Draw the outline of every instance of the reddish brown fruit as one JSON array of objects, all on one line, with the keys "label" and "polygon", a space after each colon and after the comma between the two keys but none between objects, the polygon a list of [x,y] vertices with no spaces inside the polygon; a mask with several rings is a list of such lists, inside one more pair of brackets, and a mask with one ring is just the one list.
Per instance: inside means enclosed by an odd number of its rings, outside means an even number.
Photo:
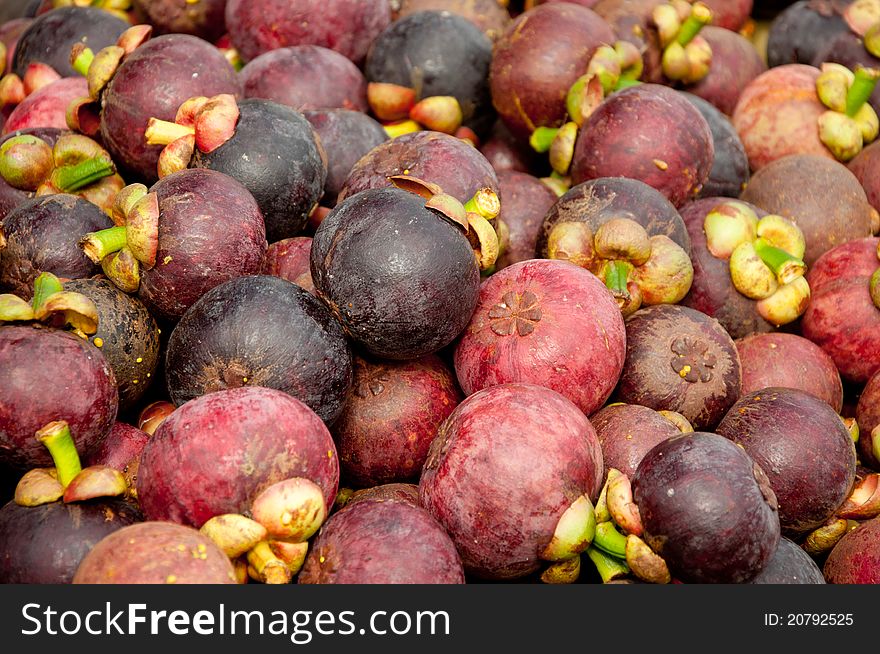
[{"label": "reddish brown fruit", "polygon": [[865,523],[845,536],[834,548],[826,561],[823,572],[828,583],[839,584],[880,584],[880,516]]},{"label": "reddish brown fruit", "polygon": [[594,426],[602,448],[606,474],[611,467],[630,477],[634,474],[640,461],[651,448],[671,437],[682,433],[677,426],[654,410],[644,406],[628,404],[613,404],[603,408],[589,418]]},{"label": "reddish brown fruit", "polygon": [[499,218],[506,226],[509,234],[507,242],[502,246],[502,253],[496,264],[497,270],[518,262],[534,258],[537,239],[545,216],[556,201],[556,195],[538,179],[530,175],[512,170],[498,171],[499,192],[503,200]]},{"label": "reddish brown fruit", "polygon": [[308,237],[292,237],[269,245],[263,265],[263,274],[276,276],[296,284],[314,295],[315,289],[311,276],[310,267],[310,256],[312,239]]},{"label": "reddish brown fruit", "polygon": [[860,452],[863,463],[880,472],[880,370],[869,379],[869,380],[862,392],[858,403],[856,413],[860,434]]}]

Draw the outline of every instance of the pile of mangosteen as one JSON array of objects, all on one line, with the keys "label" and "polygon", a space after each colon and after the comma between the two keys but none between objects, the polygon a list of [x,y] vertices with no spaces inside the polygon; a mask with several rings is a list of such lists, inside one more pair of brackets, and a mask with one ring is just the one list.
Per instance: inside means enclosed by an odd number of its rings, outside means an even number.
[{"label": "pile of mangosteen", "polygon": [[649,583],[880,584],[880,0],[477,0],[5,0],[0,10],[0,578],[2,583]]}]

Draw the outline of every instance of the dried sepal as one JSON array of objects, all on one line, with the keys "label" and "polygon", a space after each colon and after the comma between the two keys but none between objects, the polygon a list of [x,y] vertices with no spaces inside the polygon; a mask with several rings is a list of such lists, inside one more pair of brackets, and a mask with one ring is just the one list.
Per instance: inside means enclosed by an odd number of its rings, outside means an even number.
[{"label": "dried sepal", "polygon": [[323,493],[318,485],[306,478],[294,477],[271,485],[259,494],[254,500],[251,507],[251,514],[255,520],[265,527],[272,539],[293,542],[305,542],[320,528],[327,516]]},{"label": "dried sepal", "polygon": [[235,127],[239,117],[239,110],[234,96],[230,94],[220,94],[209,99],[199,111],[195,119],[195,134],[196,148],[205,153],[212,152],[232,138],[235,132]]},{"label": "dried sepal", "polygon": [[267,541],[261,541],[247,553],[248,572],[252,579],[260,583],[275,585],[288,584],[292,579],[292,574],[287,564],[272,551]]},{"label": "dried sepal", "polygon": [[129,55],[138,47],[150,39],[152,35],[153,26],[145,24],[139,24],[126,29],[117,40],[116,45],[122,49],[125,56]]},{"label": "dried sepal", "polygon": [[549,152],[549,161],[554,171],[561,175],[566,175],[569,170],[574,154],[575,143],[577,139],[578,131],[578,125],[574,122],[568,122],[560,128],[551,144]]},{"label": "dried sepal", "polygon": [[469,227],[468,236],[475,253],[478,264],[481,270],[487,270],[494,265],[500,253],[500,245],[496,231],[485,218],[475,213],[468,213],[468,223]]},{"label": "dried sepal", "polygon": [[632,573],[638,578],[646,582],[656,584],[667,584],[671,582],[671,574],[665,561],[659,556],[640,538],[630,533],[627,537],[626,546],[626,562]]},{"label": "dried sepal", "polygon": [[72,101],[68,106],[66,112],[66,121],[68,126],[71,130],[79,132],[88,136],[93,136],[99,133],[100,129],[100,103],[89,97],[84,97]]},{"label": "dried sepal", "polygon": [[143,184],[139,183],[135,183],[126,186],[119,191],[115,198],[111,213],[111,218],[117,226],[125,225],[127,215],[135,204],[148,193],[148,188]]},{"label": "dried sepal", "polygon": [[89,67],[87,77],[89,93],[93,99],[99,98],[102,91],[113,77],[122,61],[125,52],[121,47],[114,45],[103,48],[95,54],[94,58]]},{"label": "dried sepal", "polygon": [[408,175],[394,175],[387,178],[395,187],[420,196],[429,201],[435,195],[444,193],[439,186],[430,182]]},{"label": "dried sepal", "polygon": [[466,232],[469,228],[467,214],[464,205],[452,196],[444,193],[440,193],[433,196],[425,202],[425,207],[439,213],[447,220]]},{"label": "dried sepal", "polygon": [[18,506],[33,507],[54,502],[63,497],[65,489],[58,479],[56,470],[52,468],[36,468],[25,473],[16,486],[13,500]]},{"label": "dried sepal", "polygon": [[34,313],[31,304],[16,295],[10,294],[0,294],[0,323],[5,322],[29,321],[34,320]]},{"label": "dried sepal", "polygon": [[837,511],[836,515],[841,518],[859,520],[871,520],[880,514],[880,473],[862,469],[857,474],[854,487],[847,499]]},{"label": "dried sepal", "polygon": [[543,583],[550,584],[571,584],[576,582],[580,578],[581,562],[581,556],[574,556],[574,557],[561,561],[553,563],[543,571],[540,578]]},{"label": "dried sepal", "polygon": [[411,108],[408,115],[410,119],[415,121],[430,130],[453,135],[461,125],[463,118],[462,109],[457,99],[453,96],[431,96],[420,101]]},{"label": "dried sepal", "polygon": [[639,510],[633,499],[632,488],[629,478],[618,470],[611,468],[608,473],[607,493],[606,498],[608,509],[613,521],[630,535],[642,536],[643,528]]},{"label": "dried sepal", "polygon": [[848,531],[847,519],[832,517],[823,525],[808,534],[801,545],[804,550],[809,554],[813,556],[818,556],[831,550]]},{"label": "dried sepal", "polygon": [[159,210],[158,195],[154,192],[145,195],[136,201],[126,213],[126,227],[127,245],[136,259],[148,270],[155,265],[158,248]]}]

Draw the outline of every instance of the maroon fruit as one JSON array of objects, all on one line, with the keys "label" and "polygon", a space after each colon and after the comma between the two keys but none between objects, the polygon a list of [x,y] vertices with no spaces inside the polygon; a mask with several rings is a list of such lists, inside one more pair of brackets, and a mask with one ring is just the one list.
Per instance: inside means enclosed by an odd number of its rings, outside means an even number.
[{"label": "maroon fruit", "polygon": [[863,524],[842,538],[833,549],[824,566],[823,573],[829,584],[880,584],[880,516]]},{"label": "maroon fruit", "polygon": [[719,435],[697,432],[673,437],[654,447],[642,460],[632,481],[634,495],[644,528],[644,539],[667,563],[674,577],[688,583],[743,583],[755,577],[768,564],[776,549],[780,536],[777,502],[764,474],[742,449]]},{"label": "maroon fruit", "polygon": [[741,389],[741,366],[734,342],[717,321],[693,309],[672,305],[656,305],[638,310],[626,320],[626,359],[617,392],[620,401],[647,406],[656,410],[671,410],[683,414],[697,430],[715,427],[739,396]]},{"label": "maroon fruit", "polygon": [[152,316],[138,299],[123,292],[106,279],[80,279],[64,283],[64,290],[81,293],[93,301],[98,309],[98,330],[89,336],[89,341],[101,350],[113,370],[118,386],[120,409],[125,410],[134,407],[152,383],[159,361],[159,328]]},{"label": "maroon fruit", "polygon": [[742,367],[742,390],[744,394],[770,387],[780,387],[796,389],[809,393],[826,402],[835,412],[840,413],[843,402],[843,392],[841,380],[833,361],[822,349],[806,339],[793,334],[778,333],[752,335],[736,341]]},{"label": "maroon fruit", "polygon": [[880,369],[868,381],[859,398],[856,415],[860,433],[860,452],[863,462],[876,470],[880,471],[880,423]]},{"label": "maroon fruit", "polygon": [[747,22],[753,8],[753,0],[704,0],[704,3],[713,11],[712,25],[729,30],[737,31],[743,27]]},{"label": "maroon fruit", "polygon": [[66,420],[79,452],[85,452],[100,442],[110,430],[117,413],[118,397],[115,379],[108,363],[96,348],[81,338],[65,332],[27,326],[3,326],[0,330],[0,420],[0,462],[19,468],[53,465],[49,452],[35,437],[35,433],[52,421]]},{"label": "maroon fruit", "polygon": [[141,519],[137,508],[122,500],[105,498],[99,501],[70,503],[54,502],[33,507],[25,507],[9,501],[0,511],[0,584],[69,584],[83,559],[94,546],[106,536]]},{"label": "maroon fruit", "polygon": [[233,279],[210,290],[190,307],[175,327],[168,342],[165,371],[170,398],[177,406],[211,392],[246,386],[259,386],[281,390],[302,401],[327,423],[332,423],[343,409],[352,381],[352,364],[351,353],[342,328],[324,304],[299,286],[277,277],[256,275]]},{"label": "maroon fruit", "polygon": [[487,579],[516,579],[540,569],[540,557],[551,541],[561,515],[582,496],[596,500],[602,483],[602,453],[592,425],[576,406],[552,390],[528,384],[506,384],[482,391],[464,400],[442,425],[432,446],[420,482],[420,502],[445,527],[460,553],[466,572]]},{"label": "maroon fruit", "polygon": [[387,140],[388,136],[382,126],[372,118],[363,113],[342,109],[307,111],[303,114],[318,134],[327,157],[327,177],[321,202],[323,206],[332,208],[336,203],[338,195],[355,164],[367,153]]},{"label": "maroon fruit", "polygon": [[298,579],[298,583],[309,584],[456,584],[465,583],[461,560],[453,543],[440,525],[423,509],[402,501],[367,499],[350,505],[330,518],[316,537]]},{"label": "maroon fruit", "polygon": [[417,484],[401,483],[390,483],[363,489],[354,492],[351,497],[348,503],[349,504],[365,500],[393,500],[401,502],[406,502],[417,507],[419,506],[419,488]]},{"label": "maroon fruit", "polygon": [[512,265],[492,275],[481,287],[479,301],[470,323],[455,349],[455,369],[460,384],[466,396],[494,385],[516,382],[541,385],[555,390],[573,402],[587,415],[601,407],[614,389],[623,367],[626,339],[623,320],[616,302],[602,282],[590,272],[567,262],[546,260],[529,260]]},{"label": "maroon fruit", "polygon": [[392,359],[411,359],[439,350],[453,341],[467,325],[478,299],[480,278],[473,250],[461,230],[440,214],[425,207],[425,198],[397,188],[379,188],[352,195],[336,206],[322,222],[314,237],[311,255],[311,273],[318,294],[340,320],[350,337],[374,356]]},{"label": "maroon fruit", "polygon": [[470,21],[479,28],[493,41],[499,37],[510,22],[510,15],[505,7],[495,0],[400,0],[394,16],[395,20],[422,11],[445,11],[462,16]]},{"label": "maroon fruit", "polygon": [[224,17],[226,0],[199,0],[195,2],[182,2],[178,0],[133,0],[133,5],[137,16],[142,17],[139,21],[151,24],[158,34],[173,33],[184,33],[193,35],[212,42],[222,36],[225,31],[225,21]]},{"label": "maroon fruit", "polygon": [[[877,168],[880,152],[880,143],[873,143],[865,148],[849,162],[848,167],[861,184],[865,192],[869,203],[876,211],[880,205],[880,175]],[[873,226],[876,233],[877,223]]]},{"label": "maroon fruit", "polygon": [[619,91],[606,99],[584,124],[576,143],[571,173],[573,183],[604,177],[629,177],[642,181],[658,190],[678,207],[698,194],[709,177],[714,157],[713,139],[708,124],[697,109],[679,94],[668,87],[651,84],[644,84]]},{"label": "maroon fruit", "polygon": [[141,454],[151,435],[133,426],[116,421],[104,440],[84,455],[83,466],[105,465],[122,472],[129,486],[129,492],[133,494],[135,490]]},{"label": "maroon fruit", "polygon": [[851,0],[800,0],[775,17],[771,26],[767,47],[768,64],[773,67],[796,63],[809,64],[813,62],[819,50],[836,35],[850,29],[842,17],[842,11]]},{"label": "maroon fruit", "polygon": [[766,473],[770,484],[779,502],[779,518],[784,533],[798,535],[818,527],[828,520],[848,497],[854,483],[856,460],[852,439],[840,418],[824,401],[800,390],[772,387],[745,394],[731,409],[718,426],[717,432],[741,446]]},{"label": "maroon fruit", "polygon": [[454,375],[438,356],[430,355],[413,361],[391,363],[374,361],[359,357],[355,358],[353,390],[341,416],[331,429],[338,447],[343,477],[346,481],[359,487],[365,487],[417,478],[427,457],[429,447],[437,433],[437,427],[453,410],[462,399]]},{"label": "maroon fruit", "polygon": [[500,196],[504,198],[499,219],[508,229],[508,240],[502,245],[502,253],[496,265],[499,270],[514,263],[534,258],[537,239],[542,227],[544,218],[557,199],[554,193],[538,179],[527,174],[510,170],[497,172]]},{"label": "maroon fruit", "polygon": [[191,528],[164,522],[145,522],[121,529],[102,539],[82,561],[73,579],[73,584],[236,584],[233,568],[228,557],[208,538]]},{"label": "maroon fruit", "polygon": [[548,169],[546,160],[542,162],[539,154],[527,144],[515,138],[501,120],[497,120],[493,128],[491,134],[484,144],[480,146],[480,151],[491,165],[496,172],[509,170],[538,175],[540,170]]},{"label": "maroon fruit", "polygon": [[408,175],[437,185],[446,193],[465,203],[481,188],[489,188],[497,192],[498,184],[495,173],[488,161],[474,148],[461,140],[449,135],[430,131],[424,131],[403,135],[378,145],[361,158],[353,167],[339,194],[339,202],[361,191],[392,186],[389,177],[395,175]]},{"label": "maroon fruit", "polygon": [[742,199],[755,205],[770,213],[781,215],[795,222],[804,234],[807,246],[804,260],[810,267],[825,252],[842,243],[869,236],[872,232],[872,209],[858,180],[845,166],[835,161],[810,155],[797,155],[783,158],[764,168],[754,175],[742,195]]},{"label": "maroon fruit", "polygon": [[[694,269],[693,281],[688,295],[683,299],[682,304],[716,319],[733,338],[741,338],[750,334],[772,331],[774,327],[759,314],[756,307],[756,302],[739,293],[732,283],[729,261],[716,257],[709,251],[703,226],[706,215],[727,199],[722,197],[710,197],[697,200],[682,207],[681,214],[691,238],[691,259]],[[748,205],[760,219],[766,213],[752,205]]]},{"label": "maroon fruit", "polygon": [[336,50],[356,63],[361,63],[374,39],[390,23],[390,5],[384,0],[227,0],[226,21],[233,44],[247,62],[265,52],[287,46],[313,44]]},{"label": "maroon fruit", "polygon": [[333,50],[315,45],[302,45],[275,49],[260,55],[248,63],[240,72],[245,97],[266,99],[290,106],[298,111],[339,108],[365,112],[368,108],[366,98],[366,80],[361,72],[348,58]]},{"label": "maroon fruit", "polygon": [[519,16],[505,31],[495,44],[489,79],[494,107],[511,131],[520,139],[527,139],[538,126],[559,127],[566,117],[565,96],[569,89],[579,77],[585,73],[590,60],[598,46],[614,42],[614,35],[609,25],[591,10],[569,3],[554,3],[536,7]]},{"label": "maroon fruit", "polygon": [[784,537],[779,540],[777,549],[770,561],[760,574],[748,583],[754,584],[826,584],[825,580],[820,569],[809,555],[799,546],[790,540]]},{"label": "maroon fruit", "polygon": [[315,290],[310,271],[310,256],[312,244],[312,239],[308,237],[294,237],[271,244],[268,248],[263,265],[262,274],[272,275],[296,284],[314,295]]},{"label": "maroon fruit", "polygon": [[86,95],[88,89],[86,80],[80,76],[60,79],[38,90],[27,97],[11,112],[3,126],[3,134],[8,134],[22,130],[37,128],[52,128],[67,130],[66,111],[71,102]]},{"label": "maroon fruit", "polygon": [[198,527],[215,515],[248,511],[256,495],[272,484],[293,477],[304,477],[313,481],[322,489],[327,508],[331,507],[336,494],[339,470],[335,447],[329,433],[320,418],[301,402],[281,391],[257,386],[220,391],[198,398],[180,407],[162,423],[143,451],[137,482],[138,498],[145,515],[152,520],[166,520]]},{"label": "maroon fruit", "polygon": [[602,449],[606,475],[609,468],[614,468],[631,478],[635,472],[639,463],[653,447],[671,437],[681,433],[678,427],[656,411],[644,406],[628,404],[613,404],[603,408],[591,416],[590,420],[595,428]]},{"label": "maroon fruit", "polygon": [[31,299],[34,281],[41,272],[50,272],[61,278],[74,279],[88,277],[99,270],[83,253],[77,245],[79,234],[112,226],[110,219],[96,205],[76,196],[65,193],[32,198],[20,204],[3,219],[0,228],[7,243],[0,256],[0,289],[16,294],[25,299]]},{"label": "maroon fruit", "polygon": [[103,93],[101,119],[101,138],[116,162],[147,182],[157,180],[157,164],[162,145],[147,145],[144,135],[150,117],[172,122],[180,105],[189,98],[200,96],[211,97],[221,94],[239,95],[240,83],[233,68],[213,45],[196,37],[180,34],[169,34],[149,40],[125,58]]},{"label": "maroon fruit", "polygon": [[811,301],[802,319],[802,334],[818,345],[831,356],[843,378],[858,383],[866,382],[880,367],[880,310],[872,301],[869,290],[870,279],[878,267],[877,249],[880,238],[865,238],[838,245],[819,258],[807,276],[812,292]]}]

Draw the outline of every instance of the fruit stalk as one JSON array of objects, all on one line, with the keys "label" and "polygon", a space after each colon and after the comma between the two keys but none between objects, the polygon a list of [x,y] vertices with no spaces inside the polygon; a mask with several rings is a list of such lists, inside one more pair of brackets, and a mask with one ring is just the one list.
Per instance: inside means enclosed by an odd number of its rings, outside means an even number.
[{"label": "fruit stalk", "polygon": [[59,168],[55,170],[52,176],[52,183],[60,192],[71,193],[79,190],[115,173],[115,168],[112,162],[105,156],[96,156],[76,164]]},{"label": "fruit stalk", "polygon": [[770,245],[764,238],[757,238],[754,243],[755,252],[761,259],[775,274],[780,284],[787,284],[799,277],[803,276],[807,268],[803,261],[783,250]]},{"label": "fruit stalk", "polygon": [[63,420],[51,422],[36,432],[36,437],[49,451],[55,464],[59,482],[66,488],[82,469],[79,457],[67,423]]},{"label": "fruit stalk", "polygon": [[596,567],[603,582],[606,583],[625,576],[629,573],[629,569],[626,564],[619,560],[611,557],[607,555],[595,547],[591,546],[586,551],[587,555]]},{"label": "fruit stalk", "polygon": [[880,70],[870,68],[858,67],[854,72],[855,78],[847,93],[846,102],[846,113],[850,118],[855,117],[864,104],[868,101],[880,77]]},{"label": "fruit stalk", "polygon": [[95,263],[99,263],[108,255],[118,251],[127,245],[127,228],[124,226],[116,226],[85,235],[80,241],[80,245],[87,256]]}]

